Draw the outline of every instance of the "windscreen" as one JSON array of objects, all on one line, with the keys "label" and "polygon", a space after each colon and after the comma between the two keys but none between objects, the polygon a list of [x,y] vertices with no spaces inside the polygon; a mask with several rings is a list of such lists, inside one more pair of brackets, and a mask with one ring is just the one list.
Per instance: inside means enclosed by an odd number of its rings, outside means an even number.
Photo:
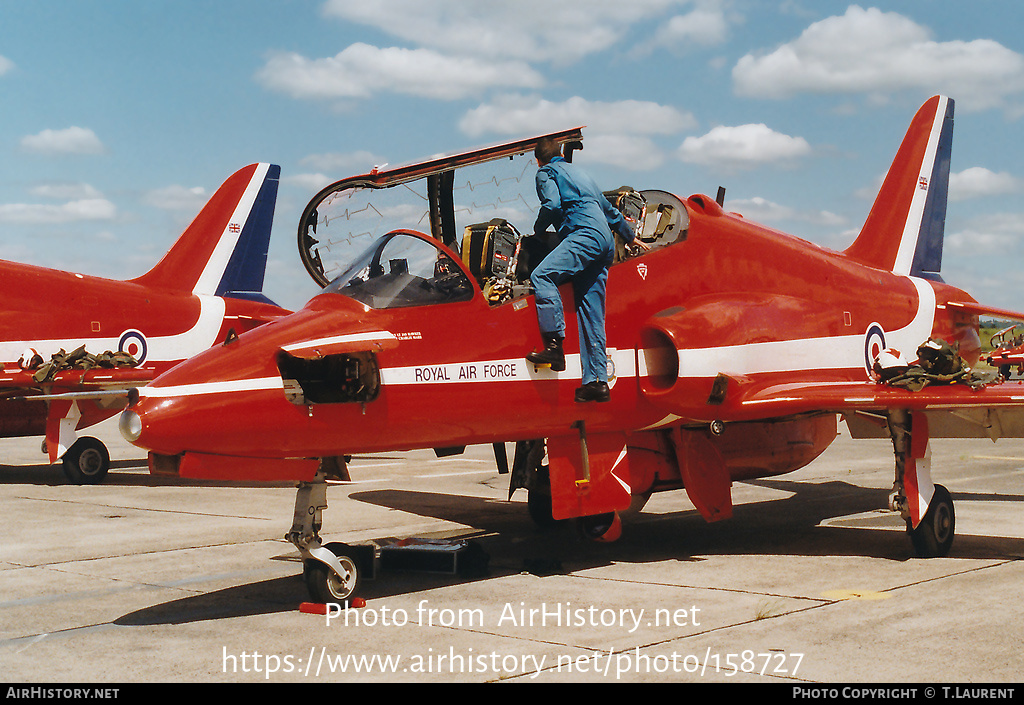
[{"label": "windscreen", "polygon": [[382,309],[465,301],[471,299],[475,291],[469,279],[458,263],[432,242],[407,233],[390,233],[375,241],[353,260],[346,270],[325,288],[324,292],[344,295],[375,309]]},{"label": "windscreen", "polygon": [[311,276],[323,285],[347,271],[354,258],[384,234],[401,229],[414,230],[428,234],[460,251],[466,227],[499,218],[509,221],[521,232],[531,232],[539,207],[535,186],[536,162],[529,153],[485,162],[461,166],[430,183],[425,177],[383,188],[360,184],[350,184],[325,195],[310,213],[300,233],[300,253]]}]

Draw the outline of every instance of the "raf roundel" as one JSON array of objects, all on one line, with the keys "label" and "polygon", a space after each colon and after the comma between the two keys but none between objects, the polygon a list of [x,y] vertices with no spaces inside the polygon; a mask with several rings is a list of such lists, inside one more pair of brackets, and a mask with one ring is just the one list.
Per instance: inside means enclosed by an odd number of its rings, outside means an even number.
[{"label": "raf roundel", "polygon": [[140,331],[132,329],[124,332],[120,337],[118,345],[119,352],[130,354],[141,364],[146,360],[148,349],[146,338]]},{"label": "raf roundel", "polygon": [[866,331],[864,348],[865,352],[865,369],[870,379],[874,363],[880,353],[886,349],[885,336],[884,331],[880,324],[876,323],[872,323]]}]

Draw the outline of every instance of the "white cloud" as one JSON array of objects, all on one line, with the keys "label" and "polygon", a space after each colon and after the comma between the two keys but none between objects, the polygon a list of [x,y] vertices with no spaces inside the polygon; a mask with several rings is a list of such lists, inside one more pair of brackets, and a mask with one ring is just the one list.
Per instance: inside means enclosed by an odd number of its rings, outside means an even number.
[{"label": "white cloud", "polygon": [[752,220],[768,224],[786,221],[792,221],[830,227],[837,227],[845,225],[847,221],[843,217],[828,211],[801,211],[769,201],[761,197],[755,197],[750,199],[728,200],[725,206],[726,210],[735,211]]},{"label": "white cloud", "polygon": [[625,100],[612,102],[592,101],[576,96],[561,102],[552,102],[537,96],[506,95],[468,111],[459,122],[460,131],[471,136],[490,134],[525,136],[584,126],[584,151],[588,160],[636,170],[657,168],[664,160],[664,151],[649,138],[653,135],[672,135],[693,128],[697,121],[690,113],[649,101]]},{"label": "white cloud", "polygon": [[969,228],[951,233],[947,231],[944,240],[944,253],[953,254],[961,258],[974,256],[1005,255],[1009,250],[1018,251],[1024,239],[1024,219],[1018,213],[996,213],[973,219]]},{"label": "white cloud", "polygon": [[803,138],[789,136],[772,130],[763,124],[749,124],[732,127],[719,125],[703,136],[686,138],[677,152],[679,157],[684,162],[720,167],[727,170],[753,168],[765,164],[782,162],[787,164],[812,152],[810,146]]},{"label": "white cloud", "polygon": [[548,101],[538,96],[506,95],[468,111],[459,122],[460,131],[472,137],[488,133],[511,135],[545,132],[581,126],[587,126],[589,132],[601,134],[674,134],[694,127],[697,121],[690,113],[649,101],[625,100],[613,102],[590,101],[578,96],[559,102]]},{"label": "white cloud", "polygon": [[333,57],[312,59],[290,52],[274,53],[256,76],[263,85],[296,98],[319,99],[366,98],[376,93],[389,92],[446,100],[462,98],[494,86],[529,88],[539,87],[543,82],[542,77],[525,63],[516,61],[488,61],[471,57],[449,57],[428,49],[380,48],[357,42]]},{"label": "white cloud", "polygon": [[385,158],[365,150],[359,150],[354,152],[344,153],[324,153],[310,155],[301,159],[299,163],[314,169],[325,171],[344,171],[346,175],[354,170],[359,173],[369,173],[373,167],[383,165],[387,160]]},{"label": "white cloud", "polygon": [[0,77],[10,72],[15,66],[13,62],[0,54]]},{"label": "white cloud", "polygon": [[675,16],[660,26],[654,37],[653,44],[679,52],[695,45],[705,47],[721,44],[726,40],[728,32],[728,21],[720,7],[698,7],[688,14]]},{"label": "white cloud", "polygon": [[307,173],[303,174],[294,174],[288,177],[282,178],[282,182],[296,187],[313,194],[318,192],[330,184],[352,174],[339,175],[332,177],[327,176],[321,173]]},{"label": "white cloud", "polygon": [[973,167],[958,173],[950,173],[949,188],[949,200],[954,201],[962,201],[980,197],[1021,193],[1024,189],[1024,181],[1004,172],[996,173],[982,167]]},{"label": "white cloud", "polygon": [[102,197],[102,193],[94,187],[85,183],[51,183],[49,184],[42,184],[31,189],[30,193],[35,196],[46,198],[71,201],[72,200],[95,199]]},{"label": "white cloud", "polygon": [[82,199],[59,205],[21,204],[0,204],[0,222],[16,224],[61,224],[81,221],[112,220],[116,215],[116,206],[106,199]]},{"label": "white cloud", "polygon": [[143,202],[154,207],[169,211],[185,211],[193,213],[198,213],[209,199],[209,195],[203,187],[184,187],[177,184],[147,192],[143,197]]},{"label": "white cloud", "polygon": [[73,126],[62,130],[47,129],[35,135],[26,136],[21,139],[21,146],[28,151],[37,153],[53,155],[60,154],[100,154],[104,152],[104,146],[94,132],[90,129]]},{"label": "white cloud", "polygon": [[990,40],[935,42],[928,29],[899,14],[871,8],[866,10],[854,5],[849,7],[845,15],[831,17],[811,25],[796,39],[765,55],[748,54],[740,59],[733,70],[735,90],[739,95],[766,98],[787,98],[800,93],[863,93],[878,98],[910,89],[952,95],[967,109],[979,109],[1002,105],[1007,97],[1024,91],[1024,56]]},{"label": "white cloud", "polygon": [[466,2],[462,0],[375,0],[371,2],[352,2],[348,0],[328,0],[323,11],[326,16],[369,25],[408,41],[442,50],[446,53],[478,57],[510,57],[532,61],[572,62],[590,54],[606,50],[620,40],[632,25],[648,21],[674,6],[690,4],[691,0],[632,0],[626,7],[618,0],[518,0],[514,2]]},{"label": "white cloud", "polygon": [[620,135],[597,135],[583,140],[585,146],[583,153],[587,161],[612,165],[626,170],[645,171],[656,169],[664,162],[664,152],[650,139],[642,136],[618,134]]}]

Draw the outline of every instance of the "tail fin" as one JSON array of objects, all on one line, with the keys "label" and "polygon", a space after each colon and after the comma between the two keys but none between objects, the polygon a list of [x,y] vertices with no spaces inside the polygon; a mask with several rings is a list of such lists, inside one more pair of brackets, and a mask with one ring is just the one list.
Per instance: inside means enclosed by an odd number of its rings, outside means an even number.
[{"label": "tail fin", "polygon": [[225,181],[167,253],[154,268],[134,281],[147,286],[186,291],[195,294],[225,296],[268,302],[262,292],[280,172],[280,166],[265,164],[252,164],[238,171]]},{"label": "tail fin", "polygon": [[867,265],[903,274],[939,280],[946,209],[952,140],[954,101],[943,96],[935,96],[923,105],[914,118],[858,238],[844,253]]}]

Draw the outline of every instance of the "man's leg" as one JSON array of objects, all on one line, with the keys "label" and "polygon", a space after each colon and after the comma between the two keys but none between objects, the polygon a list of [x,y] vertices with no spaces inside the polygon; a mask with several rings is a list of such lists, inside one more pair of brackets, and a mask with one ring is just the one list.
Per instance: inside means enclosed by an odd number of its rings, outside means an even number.
[{"label": "man's leg", "polygon": [[591,267],[580,273],[574,280],[574,291],[576,295],[576,307],[580,340],[582,372],[582,381],[584,385],[594,382],[608,382],[607,369],[605,310],[607,267],[602,263],[595,263]]},{"label": "man's leg", "polygon": [[562,342],[565,336],[564,310],[558,286],[569,278],[570,274],[565,269],[574,267],[574,258],[566,239],[554,248],[535,269],[531,276],[531,283],[533,284],[538,322],[544,346],[543,350],[530,352],[526,357],[527,361],[537,365],[549,365],[553,371],[565,371],[565,360]]},{"label": "man's leg", "polygon": [[560,267],[561,258],[554,258],[557,250],[549,254],[534,271],[531,276],[531,282],[533,286],[535,295],[535,302],[539,327],[542,335],[554,335],[564,339],[565,329],[563,306],[558,287],[567,277]]},{"label": "man's leg", "polygon": [[[530,353],[526,360],[539,364],[544,364],[555,358],[559,358],[560,368],[552,364],[552,369],[564,370],[564,356],[561,352],[561,340],[565,334],[564,312],[558,286],[586,270],[593,268],[595,259],[610,260],[607,244],[600,235],[586,229],[580,229],[570,234],[550,252],[530,276],[534,287],[538,321],[546,347],[544,351]],[[552,341],[557,338],[557,344]]]},{"label": "man's leg", "polygon": [[606,287],[608,272],[614,253],[614,242],[607,238],[594,240],[593,244],[597,249],[593,260],[573,278],[575,304],[579,330],[582,373],[582,385],[576,392],[575,398],[577,402],[598,401],[607,401],[610,396],[608,385],[605,318]]}]

